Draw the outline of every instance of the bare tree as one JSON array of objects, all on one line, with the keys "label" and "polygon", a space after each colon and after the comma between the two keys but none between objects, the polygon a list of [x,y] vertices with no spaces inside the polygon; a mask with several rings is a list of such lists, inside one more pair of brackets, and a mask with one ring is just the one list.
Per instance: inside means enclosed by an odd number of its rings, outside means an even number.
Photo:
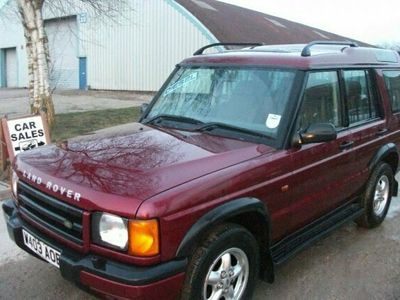
[{"label": "bare tree", "polygon": [[50,61],[49,44],[44,24],[43,12],[44,8],[51,12],[60,14],[68,14],[78,5],[82,6],[96,18],[101,17],[111,20],[118,15],[122,7],[127,8],[127,0],[112,1],[106,0],[14,0],[17,5],[18,11],[24,31],[28,61],[28,72],[29,80],[28,87],[32,113],[36,114],[42,112],[46,113],[49,125],[53,124],[55,115],[54,106],[52,99],[52,92],[50,86],[49,71]]},{"label": "bare tree", "polygon": [[28,68],[29,82],[28,86],[30,99],[32,104],[31,111],[36,114],[42,112],[46,113],[49,125],[51,125],[54,121],[54,107],[50,91],[49,72],[49,55],[47,35],[44,29],[44,22],[42,12],[44,0],[17,0],[19,14],[20,14],[26,41],[26,48],[28,60]]}]

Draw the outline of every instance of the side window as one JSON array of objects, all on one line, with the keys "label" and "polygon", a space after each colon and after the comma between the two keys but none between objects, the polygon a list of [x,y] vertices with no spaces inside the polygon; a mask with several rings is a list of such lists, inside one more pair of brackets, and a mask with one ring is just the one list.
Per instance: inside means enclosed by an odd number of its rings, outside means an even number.
[{"label": "side window", "polygon": [[349,123],[350,125],[355,124],[379,117],[375,94],[372,89],[372,84],[370,75],[368,70],[349,70],[343,72],[344,81],[348,112]]},{"label": "side window", "polygon": [[393,70],[389,71],[383,71],[385,83],[386,83],[386,87],[388,91],[390,98],[392,110],[392,112],[397,113],[395,112],[400,112],[400,71],[396,70]]},{"label": "side window", "polygon": [[306,129],[310,124],[317,123],[331,123],[337,128],[342,127],[340,93],[337,71],[324,71],[322,72],[314,72],[310,73],[304,95],[303,102],[299,118],[299,122],[298,129]]}]

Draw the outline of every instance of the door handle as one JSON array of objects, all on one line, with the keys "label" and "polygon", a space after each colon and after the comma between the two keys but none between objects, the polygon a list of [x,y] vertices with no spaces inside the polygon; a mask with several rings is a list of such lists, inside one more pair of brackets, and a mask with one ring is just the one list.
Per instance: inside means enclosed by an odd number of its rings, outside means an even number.
[{"label": "door handle", "polygon": [[378,136],[382,136],[386,134],[389,130],[387,128],[384,128],[379,130],[376,132],[377,137]]},{"label": "door handle", "polygon": [[345,150],[353,147],[354,143],[354,141],[344,141],[346,142],[342,142],[339,147],[341,151],[342,150]]}]

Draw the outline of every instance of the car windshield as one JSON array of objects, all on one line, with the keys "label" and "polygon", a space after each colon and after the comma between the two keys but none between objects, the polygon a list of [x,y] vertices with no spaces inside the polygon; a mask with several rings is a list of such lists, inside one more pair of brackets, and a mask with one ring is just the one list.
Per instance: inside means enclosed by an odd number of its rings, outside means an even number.
[{"label": "car windshield", "polygon": [[234,130],[243,133],[255,133],[270,138],[276,138],[285,112],[296,71],[288,70],[252,68],[222,68],[184,67],[178,69],[151,108],[143,122],[148,122],[152,120],[165,118],[178,122],[180,118],[183,123],[187,123],[186,129],[211,129],[220,128]]}]

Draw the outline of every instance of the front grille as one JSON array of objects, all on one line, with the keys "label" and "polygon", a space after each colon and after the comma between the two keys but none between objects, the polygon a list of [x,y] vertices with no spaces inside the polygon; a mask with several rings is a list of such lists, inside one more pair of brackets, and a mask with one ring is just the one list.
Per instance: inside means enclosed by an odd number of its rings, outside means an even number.
[{"label": "front grille", "polygon": [[18,198],[20,206],[20,211],[23,216],[43,226],[47,229],[52,231],[62,237],[79,245],[83,245],[83,210],[77,208],[45,194],[19,180],[18,187]]}]

